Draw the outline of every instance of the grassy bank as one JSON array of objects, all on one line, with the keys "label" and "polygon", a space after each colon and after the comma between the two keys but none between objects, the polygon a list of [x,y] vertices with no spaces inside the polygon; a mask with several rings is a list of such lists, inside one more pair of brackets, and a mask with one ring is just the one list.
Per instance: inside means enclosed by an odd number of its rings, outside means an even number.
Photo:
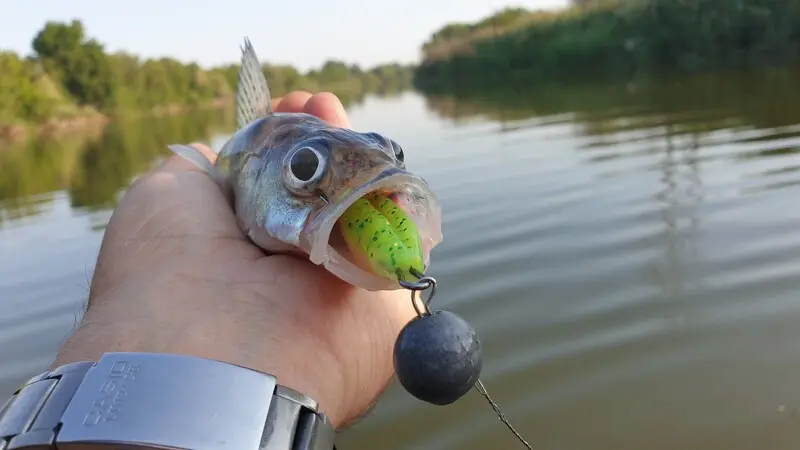
[{"label": "grassy bank", "polygon": [[451,24],[436,32],[423,46],[423,61],[415,72],[414,83],[420,89],[433,92],[491,88],[501,85],[559,80],[613,79],[617,80],[666,74],[720,71],[795,62],[800,54],[800,0],[614,0],[589,2],[587,6],[547,12],[508,9],[474,24]]},{"label": "grassy bank", "polygon": [[[126,53],[107,53],[102,44],[88,36],[81,22],[76,20],[69,23],[48,22],[32,41],[33,57],[24,57],[11,52],[0,52],[0,139],[24,136],[31,130],[62,131],[95,127],[106,123],[109,117],[149,114],[171,114],[210,105],[229,104],[236,89],[238,66],[234,64],[206,69],[194,63],[185,63],[171,58],[145,59]],[[278,96],[295,89],[332,91],[341,97],[345,103],[356,101],[368,94],[399,91],[411,87],[412,67],[390,64],[365,69],[339,61],[328,61],[319,68],[303,73],[293,67],[265,64],[264,69],[273,94]]]}]

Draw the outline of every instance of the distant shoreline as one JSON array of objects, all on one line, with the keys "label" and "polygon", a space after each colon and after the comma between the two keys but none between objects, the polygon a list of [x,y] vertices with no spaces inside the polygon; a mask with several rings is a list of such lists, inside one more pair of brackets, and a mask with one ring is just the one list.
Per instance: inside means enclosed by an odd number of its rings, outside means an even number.
[{"label": "distant shoreline", "polygon": [[672,75],[689,75],[737,71],[770,66],[795,65],[800,58],[800,11],[794,2],[776,2],[769,0],[752,0],[745,3],[721,0],[698,0],[687,2],[668,0],[572,0],[573,6],[561,10],[535,11],[518,8],[507,8],[474,23],[453,23],[440,28],[423,46],[423,62],[415,69],[414,86],[423,92],[434,93],[481,91],[509,85],[524,86],[553,82],[600,80],[623,82]]},{"label": "distant shoreline", "polygon": [[233,97],[225,96],[197,105],[176,105],[160,106],[147,111],[140,112],[124,111],[120,113],[108,114],[93,112],[61,118],[50,118],[38,123],[24,123],[0,124],[0,143],[17,143],[33,137],[54,137],[66,135],[97,132],[102,131],[109,122],[119,117],[151,117],[170,116],[184,114],[194,110],[213,109],[219,109],[229,107],[233,104]]},{"label": "distant shoreline", "polygon": [[52,118],[40,123],[20,123],[0,125],[0,141],[8,143],[16,143],[35,136],[58,136],[67,133],[76,133],[89,131],[104,128],[111,118],[101,114],[92,114],[90,115],[80,115],[68,118],[60,119]]},{"label": "distant shoreline", "polygon": [[[0,94],[0,140],[18,140],[34,134],[57,134],[97,129],[118,116],[177,114],[189,110],[228,103],[235,95],[238,84],[239,65],[233,64],[205,69],[194,63],[185,63],[170,57],[144,58],[125,52],[107,52],[103,44],[89,35],[79,19],[68,22],[48,21],[31,40],[32,56],[23,56],[13,52],[0,50],[0,66],[3,70],[3,88]],[[389,63],[367,68],[337,60],[328,60],[318,68],[304,72],[288,65],[276,65],[262,60],[262,68],[273,96],[280,96],[292,91],[301,90],[312,92],[329,91],[338,95],[345,104],[373,93],[404,90],[412,87],[413,66],[396,63]]]}]

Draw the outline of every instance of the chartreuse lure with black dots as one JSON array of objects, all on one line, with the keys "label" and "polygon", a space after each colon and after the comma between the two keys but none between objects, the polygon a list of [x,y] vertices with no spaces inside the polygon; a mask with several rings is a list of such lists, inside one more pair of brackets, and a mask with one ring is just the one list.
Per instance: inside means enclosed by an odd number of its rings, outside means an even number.
[{"label": "chartreuse lure with black dots", "polygon": [[339,225],[348,248],[355,258],[363,262],[377,275],[392,279],[413,282],[419,278],[414,273],[421,274],[424,270],[424,260],[418,232],[415,223],[394,201],[384,194],[375,192],[361,198],[351,205],[339,219]]}]

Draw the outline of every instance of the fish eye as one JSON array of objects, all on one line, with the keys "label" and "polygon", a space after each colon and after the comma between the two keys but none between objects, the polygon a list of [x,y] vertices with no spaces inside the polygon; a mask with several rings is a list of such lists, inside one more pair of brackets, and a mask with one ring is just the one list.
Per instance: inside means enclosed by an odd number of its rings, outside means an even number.
[{"label": "fish eye", "polygon": [[326,158],[316,149],[309,146],[303,146],[293,151],[290,155],[284,166],[283,173],[283,180],[285,185],[294,193],[300,195],[311,195],[316,188],[318,184],[323,178],[326,166]]},{"label": "fish eye", "polygon": [[404,153],[402,148],[396,141],[392,140],[390,140],[391,145],[394,152],[394,156],[401,162],[404,162]]},{"label": "fish eye", "polygon": [[295,151],[290,160],[290,169],[295,178],[303,182],[308,182],[315,176],[320,164],[320,155],[313,149],[309,147],[303,147]]}]

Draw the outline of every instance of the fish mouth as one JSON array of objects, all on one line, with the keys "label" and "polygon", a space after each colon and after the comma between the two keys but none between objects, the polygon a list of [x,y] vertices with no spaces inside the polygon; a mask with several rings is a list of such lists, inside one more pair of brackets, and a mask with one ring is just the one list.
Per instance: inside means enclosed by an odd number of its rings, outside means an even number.
[{"label": "fish mouth", "polygon": [[420,177],[399,168],[389,168],[381,172],[375,177],[351,191],[345,193],[312,214],[306,224],[303,235],[310,261],[315,264],[322,265],[335,275],[351,284],[372,291],[401,289],[397,280],[380,277],[362,266],[348,250],[337,224],[339,219],[351,205],[364,196],[377,191],[395,198],[399,208],[403,210],[416,225],[420,240],[425,268],[427,269],[430,259],[430,251],[442,241],[441,221],[441,208],[435,195],[425,181]]}]

